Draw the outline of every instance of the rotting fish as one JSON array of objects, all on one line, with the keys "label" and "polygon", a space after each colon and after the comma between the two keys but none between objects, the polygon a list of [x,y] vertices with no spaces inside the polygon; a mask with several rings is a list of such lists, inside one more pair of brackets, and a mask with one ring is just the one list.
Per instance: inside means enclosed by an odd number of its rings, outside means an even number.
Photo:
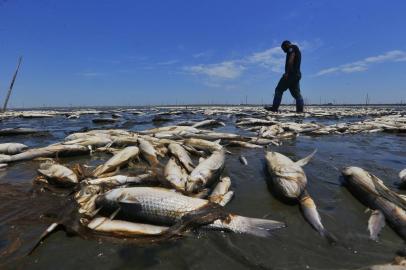
[{"label": "rotting fish", "polygon": [[305,218],[320,235],[324,237],[330,242],[336,242],[335,237],[330,234],[322,225],[321,218],[317,210],[315,203],[306,190],[307,178],[302,168],[304,166],[309,162],[316,152],[316,150],[308,156],[295,162],[283,154],[276,152],[266,152],[266,161],[268,169],[273,181],[274,187],[278,194],[289,200],[293,200],[299,203]]},{"label": "rotting fish", "polygon": [[225,160],[225,151],[215,151],[212,155],[200,163],[190,174],[187,180],[186,185],[186,191],[191,192],[197,192],[203,188],[212,184],[219,176],[224,166]]},{"label": "rotting fish", "polygon": [[238,146],[248,148],[263,148],[263,146],[255,144],[249,142],[239,141],[231,140],[233,141],[229,141],[227,145],[230,146]]},{"label": "rotting fish", "polygon": [[31,160],[40,157],[69,156],[85,154],[89,153],[89,149],[87,147],[78,145],[67,145],[55,144],[57,145],[52,145],[45,147],[40,148],[30,149],[24,152],[18,154],[6,156],[0,156],[0,163],[7,163],[20,161]]},{"label": "rotting fish", "polygon": [[20,143],[3,143],[1,144],[0,145],[0,154],[12,155],[20,153],[28,149],[28,146],[25,145]]},{"label": "rotting fish", "polygon": [[[406,199],[402,198],[400,195],[386,187],[381,179],[361,168],[351,166],[343,169],[342,173],[345,179],[345,185],[354,196],[369,208],[373,210],[372,215],[369,221],[370,238],[376,238],[384,224],[383,218],[387,221],[396,232],[404,239],[406,239]],[[378,210],[383,215],[377,215]]]},{"label": "rotting fish", "polygon": [[153,167],[157,166],[159,163],[159,162],[157,158],[157,152],[149,141],[140,138],[138,139],[140,151],[142,155],[149,164]]},{"label": "rotting fish", "polygon": [[53,181],[58,184],[67,185],[74,185],[78,183],[78,178],[76,174],[70,169],[62,165],[58,164],[46,163],[44,163],[40,165],[40,169],[38,169],[38,172],[43,175],[47,178]]},{"label": "rotting fish", "polygon": [[116,175],[109,177],[105,177],[101,178],[84,180],[83,183],[90,185],[104,185],[108,186],[113,187],[131,184],[140,184],[145,182],[145,181],[149,182],[148,180],[152,175],[152,173],[144,173],[146,174],[141,174],[136,176]]},{"label": "rotting fish", "polygon": [[160,235],[167,231],[169,227],[147,224],[137,223],[121,220],[112,220],[108,218],[104,217],[96,217],[86,226],[89,228],[96,231],[120,236],[143,235]]},{"label": "rotting fish", "polygon": [[194,165],[189,155],[185,149],[180,145],[175,143],[170,143],[168,146],[168,148],[172,155],[176,157],[181,163],[188,172],[190,172],[194,169]]},{"label": "rotting fish", "polygon": [[184,142],[185,145],[190,146],[194,148],[200,149],[211,152],[217,151],[221,151],[223,148],[224,147],[220,145],[220,140],[214,141],[214,142],[202,139],[194,138],[188,138],[190,139],[186,139]]},{"label": "rotting fish", "polygon": [[222,122],[214,119],[209,119],[207,120],[203,120],[205,121],[198,122],[192,125],[192,127],[197,128],[199,128],[209,126],[214,126],[218,125],[225,126],[225,123]]},{"label": "rotting fish", "polygon": [[96,177],[106,173],[111,172],[138,156],[139,152],[139,148],[135,146],[130,146],[125,148],[116,154],[112,157],[106,162],[102,165],[98,166],[94,171],[92,175]]},{"label": "rotting fish", "polygon": [[232,198],[234,194],[234,192],[229,190],[231,186],[231,181],[230,177],[226,176],[221,178],[219,182],[213,190],[208,199],[211,202],[219,204],[224,207]]},{"label": "rotting fish", "polygon": [[[162,188],[150,187],[135,187],[131,188],[124,188],[114,189],[98,196],[96,200],[96,207],[100,207],[113,210],[120,209],[119,214],[126,216],[125,220],[141,222],[145,222],[156,225],[165,225],[170,226],[182,222],[183,218],[192,212],[201,210],[205,208],[210,212],[211,204],[207,200],[196,198],[192,198],[170,190]],[[252,218],[244,217],[229,213],[219,206],[222,214],[222,218],[216,220],[211,224],[206,227],[210,228],[224,230],[228,230],[233,232],[250,234],[262,237],[266,237],[270,236],[270,231],[285,227],[284,223],[272,220]]]},{"label": "rotting fish", "polygon": [[171,157],[165,167],[164,171],[164,175],[165,179],[171,183],[176,189],[185,191],[185,186],[187,179],[188,175],[184,168],[179,165],[174,157]]},{"label": "rotting fish", "polygon": [[63,142],[64,145],[73,145],[75,144],[85,146],[102,147],[112,143],[112,141],[111,139],[107,137],[95,136],[89,136],[81,138],[80,138],[73,140]]}]

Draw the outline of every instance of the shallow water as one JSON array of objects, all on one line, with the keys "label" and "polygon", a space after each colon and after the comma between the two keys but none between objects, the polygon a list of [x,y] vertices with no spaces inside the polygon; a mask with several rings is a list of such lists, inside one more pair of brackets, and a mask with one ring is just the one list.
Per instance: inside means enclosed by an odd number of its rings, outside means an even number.
[{"label": "shallow water", "polygon": [[[40,162],[32,161],[11,164],[7,170],[0,172],[0,251],[2,268],[16,269],[135,269],[305,269],[353,269],[391,261],[397,251],[405,247],[404,241],[388,226],[383,229],[379,242],[370,241],[366,225],[370,214],[365,213],[365,208],[340,183],[340,168],[350,165],[360,166],[381,178],[387,186],[403,194],[395,185],[400,170],[406,168],[406,135],[376,133],[367,135],[323,136],[315,137],[301,136],[292,141],[285,141],[283,146],[271,148],[297,160],[318,149],[314,158],[304,169],[308,178],[308,189],[317,205],[324,224],[339,240],[339,245],[332,246],[318,235],[303,218],[298,206],[284,203],[274,197],[268,184],[269,178],[265,169],[264,150],[229,147],[233,154],[227,156],[225,172],[231,177],[235,197],[226,207],[229,211],[252,217],[263,217],[285,221],[289,228],[275,231],[273,237],[268,239],[245,235],[208,231],[204,231],[166,243],[140,246],[135,244],[88,240],[68,235],[62,230],[53,234],[29,256],[23,256],[29,249],[30,245],[48,225],[53,213],[60,211],[65,198],[49,192],[32,191],[32,181]],[[152,115],[139,116],[123,113],[124,119],[112,125],[94,125],[91,120],[95,115],[85,115],[78,119],[67,119],[63,116],[46,119],[10,119],[0,122],[1,127],[32,127],[51,131],[47,136],[30,136],[0,137],[0,142],[21,142],[33,147],[42,146],[61,140],[71,132],[85,128],[126,128],[132,130],[141,130],[156,126],[150,122]],[[189,119],[204,119],[203,114],[172,116],[173,121],[160,124],[167,125]],[[227,126],[216,129],[244,133],[233,125],[234,117],[214,116],[227,122]],[[61,159],[62,163],[90,162],[88,157]],[[240,153],[248,159],[248,166],[243,166],[238,159]]]}]

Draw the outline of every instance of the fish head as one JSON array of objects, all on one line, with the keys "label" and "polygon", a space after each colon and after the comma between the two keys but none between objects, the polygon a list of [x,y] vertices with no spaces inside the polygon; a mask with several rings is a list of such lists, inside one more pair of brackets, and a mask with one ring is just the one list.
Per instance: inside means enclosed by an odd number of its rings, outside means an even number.
[{"label": "fish head", "polygon": [[200,190],[204,185],[204,180],[202,175],[195,175],[193,176],[189,176],[186,182],[185,186],[185,190],[188,192],[196,192]]},{"label": "fish head", "polygon": [[98,195],[102,193],[102,190],[100,186],[96,185],[87,185],[82,187],[80,191],[77,192],[74,196],[75,199],[77,203],[78,203],[80,207],[79,211],[82,213],[90,213],[94,211],[95,209],[95,201],[98,196]]}]

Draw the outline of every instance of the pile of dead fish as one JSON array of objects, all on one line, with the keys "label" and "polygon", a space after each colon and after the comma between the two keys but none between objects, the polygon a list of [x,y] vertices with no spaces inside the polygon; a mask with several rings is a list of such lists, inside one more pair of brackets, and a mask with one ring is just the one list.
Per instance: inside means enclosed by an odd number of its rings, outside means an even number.
[{"label": "pile of dead fish", "polygon": [[[74,133],[66,137],[64,141],[43,147],[30,149],[26,145],[14,143],[0,144],[0,164],[5,169],[9,163],[21,161],[36,160],[41,162],[38,169],[39,176],[35,180],[35,185],[52,186],[62,188],[73,189],[81,226],[96,232],[129,237],[142,235],[173,236],[192,229],[220,230],[266,237],[274,230],[285,227],[285,223],[272,220],[241,216],[227,211],[224,207],[233,197],[231,178],[223,173],[227,153],[231,153],[220,142],[230,145],[253,147],[263,147],[250,142],[253,138],[227,133],[214,132],[200,128],[210,125],[224,125],[220,122],[210,120],[195,123],[191,126],[171,126],[151,129],[140,132],[114,129],[110,130],[95,130],[79,133]],[[99,156],[111,155],[105,162],[97,166],[86,164],[64,165],[57,162],[61,157],[84,155],[92,156],[92,161]],[[47,234],[58,225],[57,221],[47,229]]]}]

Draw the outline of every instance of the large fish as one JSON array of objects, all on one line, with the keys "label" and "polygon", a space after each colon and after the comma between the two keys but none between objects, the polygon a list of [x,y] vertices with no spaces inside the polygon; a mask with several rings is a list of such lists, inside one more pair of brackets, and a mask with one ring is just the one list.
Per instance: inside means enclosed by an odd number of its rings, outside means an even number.
[{"label": "large fish", "polygon": [[172,155],[174,155],[181,163],[188,172],[190,172],[193,170],[194,166],[194,165],[189,155],[185,149],[180,145],[176,143],[170,143],[168,147],[168,148]]},{"label": "large fish", "polygon": [[[136,187],[132,188],[121,188],[112,190],[98,196],[96,203],[97,207],[101,207],[112,210],[119,209],[119,213],[124,216],[126,220],[140,222],[145,222],[149,224],[171,226],[181,221],[184,217],[192,212],[197,211],[206,207],[210,210],[210,204],[207,200],[185,196],[177,192],[162,188],[150,187]],[[250,234],[265,237],[269,236],[271,230],[277,229],[285,227],[284,223],[272,220],[243,217],[229,213],[219,206],[225,214],[224,219],[218,219],[208,226],[212,228]]]},{"label": "large fish", "polygon": [[0,154],[12,155],[20,153],[28,149],[28,146],[18,143],[4,143],[0,144]]},{"label": "large fish", "polygon": [[40,157],[49,157],[60,156],[58,157],[85,154],[89,153],[89,149],[87,147],[78,145],[65,145],[57,144],[41,148],[31,149],[21,153],[13,155],[5,156],[0,156],[0,163],[5,163],[21,161],[30,160]]},{"label": "large fish", "polygon": [[116,154],[112,157],[105,163],[104,164],[99,166],[94,170],[93,175],[97,177],[103,174],[114,171],[117,168],[125,164],[131,160],[138,156],[139,150],[139,148],[135,146],[130,146],[125,148]]},{"label": "large fish", "polygon": [[307,179],[302,167],[308,163],[316,152],[316,150],[308,156],[300,160],[295,162],[286,156],[277,152],[266,152],[266,161],[269,172],[272,178],[275,190],[286,199],[295,201],[299,203],[305,218],[319,234],[331,242],[335,242],[335,237],[330,234],[324,227],[322,224],[321,219],[316,206],[313,200],[306,191]]},{"label": "large fish", "polygon": [[224,166],[225,160],[225,151],[215,151],[211,156],[201,162],[190,174],[186,183],[186,191],[191,192],[197,192],[207,186],[211,185],[219,176]]},{"label": "large fish", "polygon": [[368,227],[370,231],[370,235],[372,239],[376,239],[386,220],[403,239],[406,239],[406,199],[405,199],[395,192],[389,189],[384,185],[383,181],[374,175],[369,173],[363,169],[358,167],[347,167],[342,170],[342,173],[345,179],[345,185],[353,195],[368,207],[373,210]]}]

